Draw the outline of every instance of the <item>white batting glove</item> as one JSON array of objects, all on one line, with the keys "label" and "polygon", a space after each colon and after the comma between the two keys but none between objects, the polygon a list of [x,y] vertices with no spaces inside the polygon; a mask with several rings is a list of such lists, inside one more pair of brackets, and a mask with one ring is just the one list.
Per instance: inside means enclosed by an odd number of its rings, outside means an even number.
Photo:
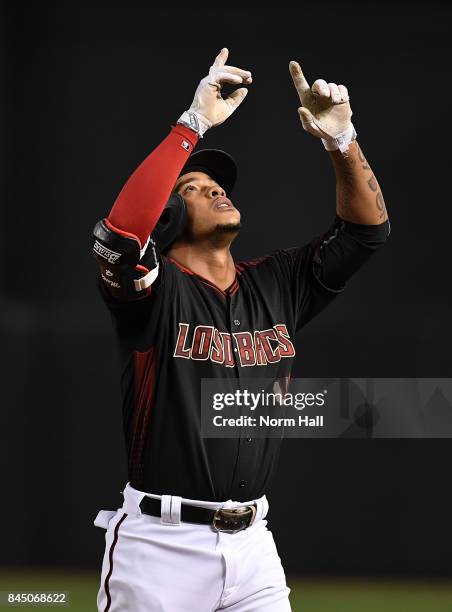
[{"label": "white batting glove", "polygon": [[240,88],[231,93],[228,98],[223,98],[220,93],[223,83],[239,84],[244,83],[248,84],[252,82],[251,72],[235,67],[225,65],[229,52],[227,48],[223,48],[218,55],[209,70],[209,74],[200,81],[190,108],[182,114],[178,121],[194,130],[202,137],[209,128],[217,126],[224,122],[238,107],[242,102],[249,91],[245,88]]},{"label": "white batting glove", "polygon": [[356,137],[356,132],[351,121],[352,111],[350,106],[347,88],[343,85],[337,85],[333,83],[327,83],[322,79],[316,79],[311,89],[297,61],[290,61],[289,70],[300,99],[302,106],[298,108],[299,117],[305,130],[322,140],[326,150],[330,151],[338,149],[342,152],[346,151],[349,145]]}]

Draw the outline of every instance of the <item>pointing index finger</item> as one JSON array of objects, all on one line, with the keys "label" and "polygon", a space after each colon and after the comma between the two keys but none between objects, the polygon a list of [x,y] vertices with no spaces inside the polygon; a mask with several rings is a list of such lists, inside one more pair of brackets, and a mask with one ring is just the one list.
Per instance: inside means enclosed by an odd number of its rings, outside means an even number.
[{"label": "pointing index finger", "polygon": [[220,52],[215,59],[213,66],[218,67],[225,65],[226,62],[228,58],[229,52],[227,48],[222,48]]},{"label": "pointing index finger", "polygon": [[306,79],[298,62],[292,60],[289,64],[289,70],[298,93],[300,98],[300,101],[303,102],[303,97],[306,92],[310,91],[310,87]]}]

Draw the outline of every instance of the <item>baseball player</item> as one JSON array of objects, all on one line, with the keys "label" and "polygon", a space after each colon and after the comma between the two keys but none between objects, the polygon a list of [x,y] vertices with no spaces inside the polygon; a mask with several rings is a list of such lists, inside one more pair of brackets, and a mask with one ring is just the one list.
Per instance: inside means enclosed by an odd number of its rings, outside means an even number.
[{"label": "baseball player", "polygon": [[[280,439],[273,438],[256,439],[240,431],[234,439],[206,439],[201,436],[201,379],[288,378],[295,356],[295,333],[344,290],[347,281],[388,237],[389,224],[381,189],[356,140],[347,88],[318,78],[310,87],[297,61],[288,66],[301,102],[298,112],[304,129],[324,144],[336,172],[336,211],[329,229],[303,246],[279,250],[248,262],[235,263],[229,248],[240,230],[240,212],[231,199],[238,169],[228,153],[213,149],[195,149],[207,131],[225,122],[244,100],[253,77],[249,71],[227,65],[228,50],[223,48],[196,90],[191,107],[183,113],[168,135],[130,176],[107,217],[98,222],[94,230],[94,253],[100,268],[98,287],[111,314],[119,346],[122,369],[123,424],[128,456],[128,476],[122,506],[115,511],[100,510],[94,524],[106,529],[106,546],[97,603],[99,611],[167,612],[228,610],[232,612],[281,612],[290,610],[289,590],[271,532],[267,529],[268,504],[265,493],[276,468]],[[221,92],[223,83],[241,86],[225,99]],[[287,504],[287,522],[297,522],[294,504]],[[267,201],[261,209],[276,218],[278,211]]]}]

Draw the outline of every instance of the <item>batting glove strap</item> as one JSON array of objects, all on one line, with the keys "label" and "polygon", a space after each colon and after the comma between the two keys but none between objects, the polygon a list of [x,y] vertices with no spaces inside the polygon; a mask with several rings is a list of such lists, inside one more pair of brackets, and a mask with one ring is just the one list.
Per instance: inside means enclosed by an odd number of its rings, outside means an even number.
[{"label": "batting glove strap", "polygon": [[194,111],[188,110],[183,113],[180,117],[177,122],[189,128],[198,134],[202,138],[205,133],[212,125],[207,119],[200,114]]},{"label": "batting glove strap", "polygon": [[357,135],[356,131],[352,123],[350,126],[346,131],[339,134],[335,137],[331,139],[323,139],[322,137],[322,142],[326,150],[329,151],[339,150],[344,153],[348,148],[351,142],[356,139]]}]

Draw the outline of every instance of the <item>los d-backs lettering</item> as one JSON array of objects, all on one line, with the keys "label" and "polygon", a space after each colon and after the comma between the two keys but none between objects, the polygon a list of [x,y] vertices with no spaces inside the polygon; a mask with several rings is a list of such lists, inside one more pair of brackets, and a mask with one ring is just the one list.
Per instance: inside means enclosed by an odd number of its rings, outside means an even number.
[{"label": "los d-backs lettering", "polygon": [[288,332],[285,324],[276,324],[271,329],[229,333],[220,331],[212,326],[202,325],[194,327],[187,323],[179,323],[179,330],[173,357],[196,360],[210,360],[215,363],[222,364],[228,367],[232,367],[236,364],[234,356],[238,355],[239,363],[242,367],[251,366],[262,366],[278,362],[283,358],[294,357],[295,349]]}]

